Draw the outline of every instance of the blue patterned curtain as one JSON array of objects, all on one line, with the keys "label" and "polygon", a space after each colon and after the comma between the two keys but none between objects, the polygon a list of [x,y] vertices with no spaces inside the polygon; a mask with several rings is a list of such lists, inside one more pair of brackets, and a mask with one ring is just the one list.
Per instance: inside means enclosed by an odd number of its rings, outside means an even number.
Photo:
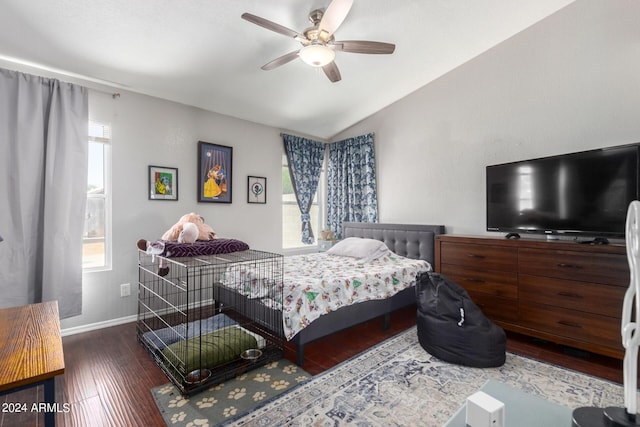
[{"label": "blue patterned curtain", "polygon": [[342,225],[343,221],[364,222],[377,222],[378,218],[376,172],[373,133],[347,139],[330,144],[327,172],[327,223],[330,229],[334,231],[337,238],[342,238]]},{"label": "blue patterned curtain", "polygon": [[324,157],[325,149],[325,144],[320,142],[300,137],[284,134],[283,139],[291,178],[296,198],[301,214],[302,228],[301,239],[302,243],[311,244],[315,241],[310,221],[310,209],[317,189]]}]

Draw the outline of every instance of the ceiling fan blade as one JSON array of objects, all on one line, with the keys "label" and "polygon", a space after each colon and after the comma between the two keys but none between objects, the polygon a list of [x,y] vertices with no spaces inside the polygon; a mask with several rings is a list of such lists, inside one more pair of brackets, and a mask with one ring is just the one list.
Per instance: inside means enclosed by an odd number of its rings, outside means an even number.
[{"label": "ceiling fan blade", "polygon": [[324,72],[331,82],[337,82],[341,80],[341,77],[340,72],[334,60],[328,64],[322,67],[322,68]]},{"label": "ceiling fan blade", "polygon": [[329,39],[330,37],[342,23],[348,14],[353,4],[353,0],[333,0],[329,5],[323,15],[318,27],[321,33],[326,33],[326,39]]},{"label": "ceiling fan blade", "polygon": [[342,51],[351,53],[374,54],[390,54],[394,52],[395,48],[395,44],[381,42],[369,41],[337,41],[333,44],[336,51]]},{"label": "ceiling fan blade", "polygon": [[241,18],[272,31],[289,37],[296,38],[300,37],[303,38],[305,37],[298,32],[273,22],[261,17],[248,13],[242,13]]},{"label": "ceiling fan blade", "polygon": [[262,66],[261,69],[266,70],[270,70],[287,63],[297,58],[299,52],[298,50],[290,52],[277,58]]}]

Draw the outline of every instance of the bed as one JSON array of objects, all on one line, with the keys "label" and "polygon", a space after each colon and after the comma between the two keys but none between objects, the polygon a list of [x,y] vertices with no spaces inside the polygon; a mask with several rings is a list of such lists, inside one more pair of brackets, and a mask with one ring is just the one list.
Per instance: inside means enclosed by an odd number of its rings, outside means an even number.
[{"label": "bed", "polygon": [[[296,345],[297,353],[297,364],[302,366],[304,358],[304,346],[309,342],[336,332],[381,316],[385,317],[383,327],[388,329],[391,312],[415,303],[415,289],[410,287],[384,300],[372,300],[344,307],[319,318],[298,333],[289,341]],[[445,227],[441,225],[420,225],[344,222],[343,227],[343,237],[357,237],[375,239],[384,242],[391,251],[397,254],[408,258],[426,260],[430,265],[434,265],[435,236],[445,232]]]}]

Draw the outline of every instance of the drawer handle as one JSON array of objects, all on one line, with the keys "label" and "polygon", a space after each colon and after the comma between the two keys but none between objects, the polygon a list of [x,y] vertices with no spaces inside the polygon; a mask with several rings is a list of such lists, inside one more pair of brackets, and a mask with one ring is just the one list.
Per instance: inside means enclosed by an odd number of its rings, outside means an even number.
[{"label": "drawer handle", "polygon": [[477,283],[485,283],[485,281],[480,279],[474,278],[466,278],[467,281]]},{"label": "drawer handle", "polygon": [[557,266],[562,268],[577,269],[582,269],[583,267],[579,265],[568,264],[564,263],[558,263]]},{"label": "drawer handle", "polygon": [[566,321],[558,321],[558,323],[564,326],[572,327],[573,328],[577,328],[581,329],[582,327],[583,326],[577,323]]},{"label": "drawer handle", "polygon": [[484,259],[485,257],[486,256],[470,253],[469,254],[468,252],[467,257],[473,258]]},{"label": "drawer handle", "polygon": [[574,293],[566,292],[558,292],[558,294],[557,295],[565,297],[580,299],[584,298],[583,297],[582,295]]}]

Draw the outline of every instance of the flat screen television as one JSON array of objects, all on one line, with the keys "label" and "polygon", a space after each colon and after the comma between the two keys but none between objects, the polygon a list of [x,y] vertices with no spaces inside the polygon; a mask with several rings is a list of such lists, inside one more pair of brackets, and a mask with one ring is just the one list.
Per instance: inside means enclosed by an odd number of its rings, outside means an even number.
[{"label": "flat screen television", "polygon": [[626,215],[629,203],[639,198],[640,144],[633,144],[502,164],[486,166],[486,205],[487,231],[557,235],[567,235],[624,238]]}]

